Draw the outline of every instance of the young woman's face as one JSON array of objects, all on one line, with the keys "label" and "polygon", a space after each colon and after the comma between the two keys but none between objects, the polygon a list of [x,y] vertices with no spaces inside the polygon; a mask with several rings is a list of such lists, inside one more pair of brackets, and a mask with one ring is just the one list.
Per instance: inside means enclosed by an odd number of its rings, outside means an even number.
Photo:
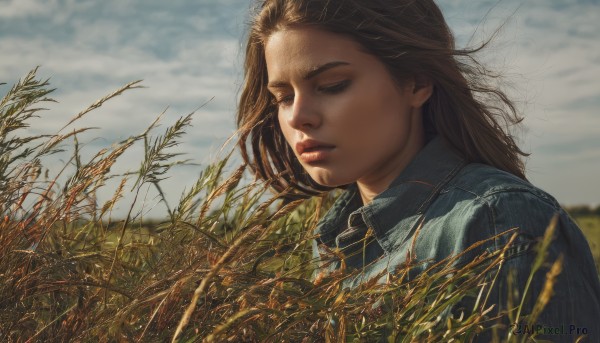
[{"label": "young woman's face", "polygon": [[[399,88],[382,62],[375,57],[363,51],[358,43],[345,36],[313,28],[303,27],[277,31],[267,38],[265,52],[269,83],[268,87],[278,103],[278,119],[281,131],[309,175],[319,184],[332,187],[356,182],[369,187],[383,187],[382,192],[423,146],[423,132],[420,107],[424,101],[415,90],[415,81],[407,81]],[[300,155],[296,144],[307,139],[313,139],[335,147],[320,154],[320,160],[307,159],[311,154]]]}]

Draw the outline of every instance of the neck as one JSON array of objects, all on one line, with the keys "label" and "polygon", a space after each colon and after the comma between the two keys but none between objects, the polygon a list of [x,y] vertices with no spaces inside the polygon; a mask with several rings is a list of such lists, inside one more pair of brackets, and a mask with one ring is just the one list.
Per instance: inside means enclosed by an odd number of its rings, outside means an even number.
[{"label": "neck", "polygon": [[[402,144],[400,148],[388,159],[384,163],[374,166],[371,172],[357,181],[358,189],[364,205],[368,204],[379,194],[386,190],[389,186],[402,172],[412,160],[425,145],[425,137],[422,124],[422,120],[413,120],[411,124],[415,126],[410,129],[411,133]],[[420,119],[419,115],[417,118]]]}]

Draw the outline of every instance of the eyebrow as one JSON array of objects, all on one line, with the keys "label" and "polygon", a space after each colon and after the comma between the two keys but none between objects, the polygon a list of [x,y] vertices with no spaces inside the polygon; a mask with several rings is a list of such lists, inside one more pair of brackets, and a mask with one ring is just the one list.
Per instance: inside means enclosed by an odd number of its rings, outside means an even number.
[{"label": "eyebrow", "polygon": [[[304,74],[303,79],[305,80],[309,80],[326,71],[335,67],[343,65],[349,65],[350,63],[342,61],[333,61],[313,68]],[[282,88],[288,85],[287,83],[282,81],[273,81],[266,86],[269,88]]]}]

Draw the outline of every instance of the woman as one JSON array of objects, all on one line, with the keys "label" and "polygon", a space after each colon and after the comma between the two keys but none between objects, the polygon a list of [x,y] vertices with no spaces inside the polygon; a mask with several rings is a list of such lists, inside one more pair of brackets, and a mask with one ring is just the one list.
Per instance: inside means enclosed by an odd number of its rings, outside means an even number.
[{"label": "woman", "polygon": [[[577,226],[553,198],[527,181],[521,157],[527,156],[516,144],[506,127],[521,122],[513,104],[502,91],[489,85],[487,71],[470,56],[479,50],[459,50],[439,8],[430,0],[343,0],[263,0],[249,32],[245,64],[245,77],[237,118],[241,134],[240,148],[244,159],[261,178],[274,181],[273,186],[278,192],[292,187],[297,197],[308,197],[336,189],[345,190],[318,224],[314,247],[315,255],[323,260],[323,269],[339,269],[342,260],[325,263],[327,250],[338,248],[344,253],[345,268],[360,268],[364,272],[347,286],[354,287],[386,270],[391,273],[408,259],[437,261],[459,253],[474,243],[514,228],[519,232],[516,247],[508,257],[492,293],[492,300],[501,310],[506,304],[506,275],[511,268],[517,271],[517,286],[523,291],[535,255],[534,242],[542,236],[552,217],[558,213],[557,235],[550,248],[548,260],[552,262],[563,255],[563,268],[554,289],[554,296],[538,319],[538,324],[547,327],[584,328],[591,341],[600,341],[600,329],[595,327],[600,319],[600,284],[588,244]],[[533,279],[531,299],[536,300],[544,281],[543,271]],[[505,234],[482,247],[490,251],[503,247],[509,237]],[[576,332],[538,337],[572,342]],[[247,139],[251,142],[254,161],[250,160],[246,147]],[[458,263],[468,262],[474,253],[462,256]]]}]

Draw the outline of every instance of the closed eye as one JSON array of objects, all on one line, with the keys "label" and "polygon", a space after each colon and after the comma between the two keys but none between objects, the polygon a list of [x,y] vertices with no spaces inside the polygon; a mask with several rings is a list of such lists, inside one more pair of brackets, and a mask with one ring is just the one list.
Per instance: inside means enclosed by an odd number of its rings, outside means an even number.
[{"label": "closed eye", "polygon": [[279,98],[274,98],[273,100],[273,104],[280,107],[283,106],[291,105],[293,102],[294,95],[290,95]]},{"label": "closed eye", "polygon": [[345,90],[350,84],[350,80],[346,80],[341,82],[340,82],[331,86],[323,87],[319,87],[318,90],[324,93],[331,94],[336,94],[341,92]]},{"label": "closed eye", "polygon": [[[317,91],[327,94],[337,94],[342,92],[352,83],[349,79],[344,81],[340,82],[330,86],[322,86],[317,88]],[[294,95],[283,96],[279,98],[275,97],[273,100],[273,104],[279,107],[283,107],[291,105],[293,103]]]}]

